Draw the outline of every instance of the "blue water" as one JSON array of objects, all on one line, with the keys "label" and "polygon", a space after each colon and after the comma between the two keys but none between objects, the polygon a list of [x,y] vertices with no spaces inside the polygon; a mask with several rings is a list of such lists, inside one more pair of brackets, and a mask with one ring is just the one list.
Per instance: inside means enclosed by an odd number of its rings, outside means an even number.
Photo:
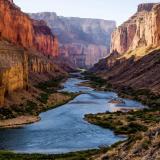
[{"label": "blue water", "polygon": [[104,92],[96,91],[91,88],[77,85],[84,80],[82,80],[75,78],[71,78],[66,82],[64,83],[64,87],[63,91],[72,92],[78,92],[82,91],[84,93],[77,97],[75,99],[64,105],[55,109],[45,112],[40,115],[41,119],[39,122],[19,128],[15,129],[0,129],[0,148],[2,149],[13,150],[17,152],[34,153],[55,153],[53,154],[62,153],[91,149],[95,149],[102,145],[110,145],[125,138],[124,136],[119,136],[114,134],[111,130],[102,128],[98,126],[93,125],[83,120],[85,114],[92,113],[96,113],[108,111],[113,111],[119,108],[141,108],[143,107],[140,103],[133,101],[125,99],[124,101],[126,102],[124,106],[118,106],[114,104],[109,103],[110,100],[118,97],[116,93],[110,92]]}]

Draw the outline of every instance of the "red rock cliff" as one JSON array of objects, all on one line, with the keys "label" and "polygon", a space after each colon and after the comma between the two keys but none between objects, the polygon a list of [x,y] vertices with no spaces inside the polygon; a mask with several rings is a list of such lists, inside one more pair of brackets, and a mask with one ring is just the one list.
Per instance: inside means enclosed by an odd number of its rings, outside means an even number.
[{"label": "red rock cliff", "polygon": [[111,54],[106,58],[102,60],[91,69],[92,72],[96,72],[104,79],[109,83],[110,83],[114,86],[119,87],[124,89],[130,87],[137,90],[144,89],[148,89],[153,92],[159,95],[160,91],[160,60],[159,62],[160,56],[160,4],[152,4],[143,4],[139,5],[137,13],[115,30],[112,36],[111,50]]},{"label": "red rock cliff", "polygon": [[111,49],[111,53],[113,50],[117,50],[121,54],[127,51],[133,50],[139,47],[155,47],[160,45],[160,28],[159,30],[160,22],[160,4],[156,4],[150,3],[148,4],[141,4],[138,6],[138,10],[136,14],[132,16],[129,20],[124,23],[115,30],[112,35]]},{"label": "red rock cliff", "polygon": [[0,37],[2,37],[8,40],[13,43],[22,45],[23,47],[28,48],[34,48],[41,52],[55,56],[57,56],[58,52],[58,41],[56,37],[52,34],[49,28],[44,22],[40,21],[34,21],[30,19],[28,15],[20,11],[20,9],[8,0],[0,0]]}]

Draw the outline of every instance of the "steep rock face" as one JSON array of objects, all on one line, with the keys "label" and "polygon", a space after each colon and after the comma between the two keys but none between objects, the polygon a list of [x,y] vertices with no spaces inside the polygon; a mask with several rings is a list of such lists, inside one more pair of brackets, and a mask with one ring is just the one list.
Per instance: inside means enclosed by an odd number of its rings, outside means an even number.
[{"label": "steep rock face", "polygon": [[58,49],[57,40],[52,34],[48,26],[45,24],[41,22],[36,22],[31,20],[28,15],[20,11],[20,9],[11,2],[7,0],[0,0],[0,27],[0,37],[4,38],[13,43],[21,45],[26,48],[34,48],[46,54],[50,54],[56,57],[58,53]]},{"label": "steep rock face", "polygon": [[160,92],[160,68],[159,64],[160,54],[159,47],[160,49],[160,28],[159,30],[160,22],[160,4],[141,4],[138,8],[138,12],[127,21],[115,30],[112,36],[111,49],[111,54],[106,58],[102,60],[93,67],[91,71],[95,73],[96,72],[100,73],[101,77],[105,79],[110,83],[116,86],[121,87],[131,87],[135,89],[148,89],[159,94]]},{"label": "steep rock face", "polygon": [[[55,56],[58,56],[58,41],[44,21],[39,21],[30,19],[28,15],[22,12],[12,1],[6,0],[0,0],[0,108],[7,104],[5,103],[9,94],[10,98],[14,93],[16,91],[20,90],[20,92],[25,89],[27,93],[28,86],[32,86],[33,84],[37,85],[37,83],[47,81],[54,78],[58,76],[66,76],[67,73],[60,68],[53,60]],[[12,101],[8,103],[12,106]]]},{"label": "steep rock face", "polygon": [[105,57],[108,52],[108,51],[105,46],[101,45],[97,46],[98,45],[90,44],[86,45],[78,43],[73,43],[69,44],[65,44],[60,47],[60,55],[63,57],[69,57],[72,62],[75,66],[82,67],[82,68],[86,66],[88,67],[92,66],[96,63],[97,63],[99,59]]},{"label": "steep rock face", "polygon": [[0,89],[0,104],[3,105],[4,103],[4,96],[10,94],[14,91],[20,89],[27,89],[28,85],[28,56],[25,50],[19,47],[18,48],[13,45],[10,44],[10,43],[2,41],[0,41]]},{"label": "steep rock face", "polygon": [[50,29],[45,22],[41,20],[42,21],[32,20],[34,32],[35,34],[35,42],[36,40],[35,45],[37,50],[43,52],[41,53],[52,55],[50,56],[55,56],[57,57],[59,53],[58,54],[59,48],[58,39],[55,35],[54,37]]},{"label": "steep rock face", "polygon": [[[74,18],[61,17],[56,15],[55,13],[46,12],[42,13],[30,14],[32,18],[40,20],[41,19],[45,20],[50,27],[52,28],[52,32],[57,35],[61,44],[60,51],[60,56],[68,56],[72,62],[73,63],[77,66],[80,67],[92,66],[100,59],[108,55],[109,51],[110,45],[111,34],[116,25],[114,21],[100,20],[96,19]],[[84,50],[84,52],[81,51]]]},{"label": "steep rock face", "polygon": [[57,77],[60,76],[67,76],[67,74],[64,70],[59,67],[58,63],[53,59],[51,58],[53,57],[42,55],[44,54],[34,51],[29,51],[29,58],[28,62],[29,70],[29,82],[36,85],[41,82],[44,82]]},{"label": "steep rock face", "polygon": [[155,47],[159,45],[160,45],[160,31],[159,26],[160,22],[159,17],[160,19],[160,4],[156,4],[151,3],[147,4],[141,4],[138,6],[138,10],[137,13],[115,30],[112,35],[111,49],[111,53],[113,50],[117,50],[120,54],[123,54],[124,52],[133,50],[139,47]]}]

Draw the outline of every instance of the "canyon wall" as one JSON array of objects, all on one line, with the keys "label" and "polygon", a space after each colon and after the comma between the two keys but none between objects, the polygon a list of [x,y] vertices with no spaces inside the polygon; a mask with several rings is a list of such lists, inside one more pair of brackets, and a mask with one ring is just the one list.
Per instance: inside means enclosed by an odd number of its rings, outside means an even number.
[{"label": "canyon wall", "polygon": [[57,37],[53,35],[50,29],[44,21],[40,21],[31,19],[27,14],[21,12],[20,8],[15,5],[13,1],[7,0],[0,0],[0,108],[5,104],[5,98],[10,97],[17,91],[28,90],[28,88],[33,86],[40,82],[44,82],[59,76],[65,76],[68,74],[64,70],[59,67],[53,59],[58,56],[59,49],[59,45]]},{"label": "canyon wall", "polygon": [[138,7],[137,13],[134,15],[127,21],[120,26],[113,32],[112,36],[111,49],[111,53],[113,50],[117,50],[120,54],[122,54],[127,51],[131,51],[137,48],[142,47],[155,47],[160,45],[160,31],[159,27],[160,23],[160,4],[148,3],[146,4],[140,4]]},{"label": "canyon wall", "polygon": [[100,59],[107,56],[109,52],[110,48],[110,46],[111,34],[114,29],[116,25],[114,21],[101,20],[97,19],[77,18],[69,18],[55,15],[57,14],[55,13],[45,12],[43,13],[29,14],[32,18],[40,20],[41,19],[45,20],[52,30],[52,32],[58,36],[60,43],[60,56],[68,57],[72,62],[72,63],[78,67],[84,67],[88,66],[89,67],[94,65]]},{"label": "canyon wall", "polygon": [[160,22],[160,4],[147,3],[149,4],[140,4],[138,7],[137,13],[132,16],[129,20],[124,23],[114,31],[112,35],[111,48],[111,54],[106,58],[102,60],[94,66],[91,70],[93,72],[102,75],[100,76],[110,83],[116,86],[121,87],[128,88],[126,87],[131,87],[135,89],[149,89],[154,92],[160,94],[160,60],[159,62],[160,56],[160,28],[159,30]]},{"label": "canyon wall", "polygon": [[88,67],[92,66],[100,60],[102,58],[107,56],[108,50],[105,46],[101,45],[87,44],[73,43],[69,43],[71,44],[67,44],[61,45],[59,52],[60,50],[60,55],[63,57],[69,57],[72,62],[74,65],[82,68],[84,67]]},{"label": "canyon wall", "polygon": [[59,55],[58,54],[58,45],[57,38],[52,34],[50,29],[44,22],[31,20],[29,16],[21,11],[16,5],[11,2],[7,0],[0,0],[0,27],[0,37],[1,37],[15,44],[17,44],[21,45],[26,48],[34,48],[43,53],[55,56]]},{"label": "canyon wall", "polygon": [[4,41],[0,41],[0,89],[0,104],[3,105],[4,103],[4,97],[7,95],[12,94],[15,90],[26,89],[27,89],[28,85],[28,55],[24,49],[19,47],[15,47],[15,46],[9,43]]}]

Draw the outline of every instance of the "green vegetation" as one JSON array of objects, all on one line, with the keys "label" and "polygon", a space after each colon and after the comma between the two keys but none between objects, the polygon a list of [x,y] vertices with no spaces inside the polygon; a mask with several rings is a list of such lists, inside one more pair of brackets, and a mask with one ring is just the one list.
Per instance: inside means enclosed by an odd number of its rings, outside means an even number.
[{"label": "green vegetation", "polygon": [[[61,106],[67,103],[72,100],[79,95],[81,94],[79,93],[73,93],[63,92],[58,93],[62,95],[65,97],[67,97],[66,100],[59,100],[53,104],[51,105],[49,105],[46,103],[47,107],[42,109],[41,112],[43,111],[43,112],[51,109],[58,108],[56,107]],[[49,98],[50,95],[48,95],[48,98]],[[48,99],[46,99],[46,102],[47,102]]]},{"label": "green vegetation", "polygon": [[24,115],[24,112],[27,116],[27,114],[34,115],[38,115],[37,111],[36,113],[38,107],[37,104],[31,101],[27,100],[25,104],[22,104],[18,106],[17,105],[13,105],[9,107],[0,108],[0,119],[3,120],[15,118],[20,115]]},{"label": "green vegetation", "polygon": [[[148,149],[151,144],[150,139],[144,139],[144,135],[151,127],[160,122],[160,97],[145,89],[135,90],[130,87],[124,87],[120,88],[112,85],[94,74],[90,74],[85,77],[90,80],[90,83],[94,88],[107,91],[114,91],[118,92],[121,97],[126,98],[134,99],[139,101],[146,105],[150,106],[151,108],[137,111],[131,111],[126,113],[122,112],[110,113],[109,112],[96,114],[91,114],[85,115],[85,120],[93,124],[98,125],[102,127],[111,129],[117,134],[123,134],[128,135],[128,139],[122,142],[118,142],[109,147],[104,146],[97,150],[92,150],[65,154],[55,155],[31,154],[17,154],[5,151],[0,151],[0,160],[6,159],[9,160],[30,160],[28,159],[39,160],[81,160],[92,159],[91,157],[98,154],[102,154],[108,151],[118,147],[120,144],[125,143],[125,147],[126,146],[131,148],[133,144],[139,141],[139,144],[141,144],[140,149]],[[56,91],[59,86],[60,88],[60,81],[63,79],[57,79],[56,81],[54,80],[45,83],[41,83],[36,87],[43,91],[36,99],[43,104],[47,104],[49,98],[53,93],[57,93]],[[36,109],[36,105],[34,102],[28,101],[26,105],[29,113],[32,113],[32,109]],[[47,106],[47,108],[43,108],[43,111],[57,106],[62,105],[68,101],[62,101],[58,103],[53,106]],[[2,112],[10,118],[11,110],[6,108]],[[73,93],[68,93],[64,92],[63,94],[70,97],[71,99],[78,95],[76,95]],[[21,112],[20,110],[16,112]],[[1,113],[1,108],[0,112]]]},{"label": "green vegetation", "polygon": [[[144,132],[148,130],[147,125],[142,123],[141,124],[138,118],[135,122],[130,122],[130,119],[128,119],[128,114],[126,113],[121,112],[118,112],[114,113],[106,113],[98,114],[94,115],[94,114],[85,115],[85,120],[89,121],[89,122],[100,126],[106,128],[112,129],[117,134],[132,134],[143,131]],[[132,113],[129,113],[129,114],[131,118]]]},{"label": "green vegetation", "polygon": [[49,81],[40,83],[34,87],[38,88],[43,91],[49,94],[53,93],[54,92],[58,89],[60,88],[60,86],[61,82],[66,78],[64,77],[60,76],[56,78]]},{"label": "green vegetation", "polygon": [[[3,120],[15,118],[22,115],[31,115],[38,116],[40,112],[55,108],[66,103],[74,98],[80,94],[61,92],[57,92],[57,90],[61,88],[61,82],[64,81],[65,78],[61,76],[61,77],[56,78],[49,81],[38,84],[38,85],[34,87],[36,88],[41,92],[34,97],[33,98],[32,100],[27,100],[23,99],[24,102],[22,104],[18,105],[13,105],[9,107],[6,107],[0,108],[0,119]],[[49,106],[48,102],[49,98],[54,94],[59,94],[60,99],[55,100],[55,99],[49,101],[53,101]]]},{"label": "green vegetation", "polygon": [[104,91],[109,91],[113,89],[113,88],[112,84],[111,84],[107,82],[105,82],[107,81],[99,77],[94,74],[88,74],[90,73],[86,74],[85,73],[85,78],[90,80],[90,82],[91,86],[92,86],[97,89],[102,89],[102,87]]},{"label": "green vegetation", "polygon": [[0,108],[0,118],[1,120],[8,119],[16,117],[15,116],[13,113],[12,109],[10,108]]},{"label": "green vegetation", "polygon": [[103,90],[106,91],[114,91],[118,93],[120,97],[125,98],[133,99],[138,101],[145,105],[149,106],[150,108],[154,108],[156,110],[160,110],[160,96],[158,93],[157,95],[151,92],[150,90],[146,89],[142,89],[136,90],[130,87],[123,86],[123,87],[114,86],[111,84],[107,82],[107,81],[96,75],[95,74],[87,73],[88,75],[85,74],[85,77],[90,80],[90,85],[97,89]]},{"label": "green vegetation", "polygon": [[135,100],[139,101],[145,105],[149,106],[150,108],[154,108],[156,110],[158,109],[159,111],[160,107],[160,96],[158,95],[156,95],[149,90],[145,89],[143,89],[135,90],[130,87],[125,87],[127,88],[122,88],[118,90],[118,92],[120,96],[125,98],[126,97],[131,98]]},{"label": "green vegetation", "polygon": [[142,148],[147,149],[148,149],[151,144],[151,141],[149,140],[144,140],[142,144]]},{"label": "green vegetation", "polygon": [[73,152],[65,154],[53,155],[36,154],[16,154],[11,152],[5,151],[0,151],[0,160],[5,160],[3,159],[8,160],[86,160],[90,157],[96,154],[103,153],[104,153],[108,150],[106,149],[97,149],[93,150],[83,151],[77,152]]}]

